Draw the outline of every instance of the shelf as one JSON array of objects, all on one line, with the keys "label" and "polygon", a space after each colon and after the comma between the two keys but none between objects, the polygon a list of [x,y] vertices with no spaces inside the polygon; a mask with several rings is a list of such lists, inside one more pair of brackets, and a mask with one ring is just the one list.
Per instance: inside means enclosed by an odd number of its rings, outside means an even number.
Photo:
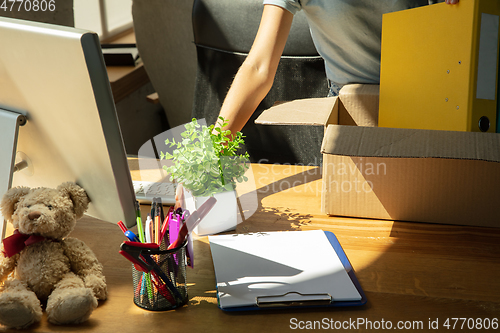
[{"label": "shelf", "polygon": [[[108,77],[110,82],[115,104],[122,100],[130,94],[149,82],[149,78],[142,63],[141,63],[136,66],[107,66]],[[114,40],[107,40],[106,43],[135,43],[135,35],[133,30],[129,30],[113,39]]]}]

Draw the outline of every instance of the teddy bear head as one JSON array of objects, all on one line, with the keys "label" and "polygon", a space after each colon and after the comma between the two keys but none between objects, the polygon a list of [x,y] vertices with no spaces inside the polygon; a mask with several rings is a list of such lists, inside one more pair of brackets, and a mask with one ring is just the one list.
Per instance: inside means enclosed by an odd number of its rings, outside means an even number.
[{"label": "teddy bear head", "polygon": [[3,216],[22,234],[34,235],[38,235],[57,240],[64,238],[72,231],[78,219],[83,216],[88,207],[90,201],[84,189],[74,183],[68,182],[62,184],[55,189],[49,188],[38,188],[18,187],[8,190],[3,197],[0,204]]}]

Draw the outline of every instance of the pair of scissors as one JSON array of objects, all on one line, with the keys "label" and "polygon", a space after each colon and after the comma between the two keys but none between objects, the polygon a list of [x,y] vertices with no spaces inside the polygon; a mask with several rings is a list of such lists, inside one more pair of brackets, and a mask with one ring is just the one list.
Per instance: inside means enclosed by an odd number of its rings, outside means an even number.
[{"label": "pair of scissors", "polygon": [[151,273],[154,277],[153,281],[159,292],[172,304],[180,304],[183,298],[168,276],[162,271],[160,267],[150,255],[155,255],[162,254],[157,244],[151,243],[141,243],[126,241],[121,244],[119,253],[133,263],[136,269],[146,273]]}]

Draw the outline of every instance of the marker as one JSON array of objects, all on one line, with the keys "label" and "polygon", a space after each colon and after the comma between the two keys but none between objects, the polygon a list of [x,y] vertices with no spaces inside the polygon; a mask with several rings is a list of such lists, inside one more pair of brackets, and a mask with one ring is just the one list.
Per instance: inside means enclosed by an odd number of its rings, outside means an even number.
[{"label": "marker", "polygon": [[[164,239],[167,247],[168,247],[168,239],[165,237],[167,232],[170,218],[171,215],[174,210],[173,206],[171,206],[168,211],[164,221],[161,227],[160,236],[160,243],[162,239]],[[158,245],[160,245],[159,242]]]},{"label": "marker", "polygon": [[141,216],[140,206],[137,200],[136,202],[136,222],[138,230],[139,238],[140,242],[144,243],[145,242],[144,233]]},{"label": "marker", "polygon": [[124,234],[127,230],[128,232],[128,230],[122,221],[121,220],[117,223],[118,225]]},{"label": "marker", "polygon": [[146,222],[145,233],[145,242],[147,243],[151,243],[151,236],[152,220],[150,215],[148,214]]},{"label": "marker", "polygon": [[160,215],[156,215],[155,217],[154,224],[154,229],[153,227],[154,233],[154,242],[157,244],[161,243],[160,242],[160,232],[161,228]]}]

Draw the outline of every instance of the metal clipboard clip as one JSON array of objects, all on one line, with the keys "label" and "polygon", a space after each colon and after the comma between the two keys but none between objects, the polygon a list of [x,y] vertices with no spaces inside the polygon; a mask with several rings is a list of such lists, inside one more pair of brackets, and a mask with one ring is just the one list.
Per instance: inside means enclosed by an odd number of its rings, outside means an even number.
[{"label": "metal clipboard clip", "polygon": [[260,296],[256,297],[256,302],[257,306],[261,308],[278,307],[284,307],[307,306],[321,306],[328,305],[332,303],[332,299],[331,295],[327,293],[321,294],[304,294],[297,292],[292,291],[282,295],[278,295]]}]

